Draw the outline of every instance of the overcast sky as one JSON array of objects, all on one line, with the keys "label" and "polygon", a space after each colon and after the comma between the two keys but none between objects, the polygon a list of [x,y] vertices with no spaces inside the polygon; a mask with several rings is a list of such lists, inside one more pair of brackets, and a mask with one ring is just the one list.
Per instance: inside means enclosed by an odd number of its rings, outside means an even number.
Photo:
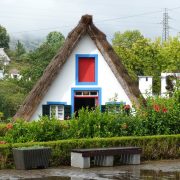
[{"label": "overcast sky", "polygon": [[169,19],[170,35],[175,36],[180,30],[180,0],[0,0],[0,24],[5,27],[10,34],[17,35],[29,34],[30,35],[45,36],[48,32],[56,30],[60,31],[66,36],[69,31],[77,24],[80,19],[82,15],[87,14],[93,15],[93,19],[96,25],[107,35],[109,40],[112,39],[114,32],[119,31],[131,30],[136,29],[140,30],[146,37],[154,38],[162,35],[162,23],[163,12],[164,8],[168,8],[169,15],[171,19]]}]

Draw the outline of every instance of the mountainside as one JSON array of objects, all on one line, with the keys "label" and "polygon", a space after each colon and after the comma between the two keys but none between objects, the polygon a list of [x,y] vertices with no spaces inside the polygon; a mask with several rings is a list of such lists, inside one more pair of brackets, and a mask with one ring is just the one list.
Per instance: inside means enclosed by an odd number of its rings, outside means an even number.
[{"label": "mountainside", "polygon": [[24,46],[27,52],[28,51],[35,50],[36,48],[40,46],[40,44],[44,41],[45,37],[40,37],[29,35],[24,34],[22,35],[10,36],[10,41],[9,46],[10,44],[10,49],[14,50],[17,42],[19,40]]}]

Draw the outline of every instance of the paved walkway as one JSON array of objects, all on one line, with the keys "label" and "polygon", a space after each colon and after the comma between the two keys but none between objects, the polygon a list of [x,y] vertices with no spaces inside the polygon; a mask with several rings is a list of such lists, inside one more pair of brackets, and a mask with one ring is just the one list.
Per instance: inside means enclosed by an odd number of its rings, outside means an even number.
[{"label": "paved walkway", "polygon": [[154,161],[144,162],[140,165],[114,166],[116,167],[93,167],[89,169],[84,169],[74,168],[67,166],[63,166],[55,168],[44,169],[38,170],[16,170],[12,169],[4,170],[0,170],[0,179],[3,180],[10,179],[14,180],[21,179],[31,179],[38,180],[36,179],[55,180],[78,180],[97,179],[101,180],[114,179],[131,180],[130,179],[134,180],[145,179],[175,179],[180,180],[180,159],[178,160],[158,161]]}]

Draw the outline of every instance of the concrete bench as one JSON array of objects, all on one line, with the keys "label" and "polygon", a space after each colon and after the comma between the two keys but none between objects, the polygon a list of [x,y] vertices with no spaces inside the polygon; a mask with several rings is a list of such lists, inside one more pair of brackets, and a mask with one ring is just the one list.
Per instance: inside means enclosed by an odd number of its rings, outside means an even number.
[{"label": "concrete bench", "polygon": [[120,157],[120,162],[124,164],[140,164],[140,155],[142,151],[142,148],[136,147],[113,147],[111,148],[100,148],[82,149],[73,149],[71,152],[71,166],[75,167],[84,168],[90,168],[91,163],[90,158],[94,158],[93,161],[93,165],[98,166],[113,166],[114,162],[114,156],[117,155]]}]

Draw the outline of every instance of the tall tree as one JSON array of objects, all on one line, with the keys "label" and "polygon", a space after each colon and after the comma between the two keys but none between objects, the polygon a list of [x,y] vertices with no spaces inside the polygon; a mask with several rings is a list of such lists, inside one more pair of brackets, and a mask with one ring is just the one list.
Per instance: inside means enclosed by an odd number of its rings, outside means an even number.
[{"label": "tall tree", "polygon": [[10,39],[8,34],[7,33],[6,29],[2,26],[0,24],[0,48],[4,48],[8,49],[9,47],[9,43]]},{"label": "tall tree", "polygon": [[29,61],[30,65],[28,69],[27,70],[23,72],[23,76],[28,79],[31,78],[32,84],[36,82],[43,73],[44,70],[47,66],[51,60],[56,54],[63,44],[65,39],[63,35],[59,32],[55,32],[50,32],[47,36],[45,42],[38,48],[34,51],[30,53],[29,54],[29,58],[27,58]]},{"label": "tall tree", "polygon": [[26,51],[22,43],[18,40],[17,44],[16,42],[15,53],[17,58],[19,59],[21,55],[25,54],[26,52]]},{"label": "tall tree", "polygon": [[125,48],[129,48],[128,49],[132,48],[133,44],[139,40],[143,40],[144,38],[144,36],[139,32],[141,31],[136,30],[128,31],[130,30],[123,32],[125,33],[117,32],[114,34],[114,37],[112,41],[114,46],[121,46]]},{"label": "tall tree", "polygon": [[180,42],[179,37],[170,38],[168,41],[162,44],[160,40],[161,39],[156,39],[155,41],[145,38],[141,35],[139,31],[127,31],[123,33],[119,32],[115,33],[113,41],[113,46],[116,52],[121,58],[123,63],[127,69],[129,73],[132,78],[137,80],[137,75],[153,76],[153,90],[156,94],[160,92],[160,78],[161,72],[172,72],[179,71],[180,67]]},{"label": "tall tree", "polygon": [[18,108],[22,102],[25,96],[24,89],[18,86],[18,80],[8,79],[4,81],[2,80],[0,80],[0,112],[3,112],[5,118],[12,117],[16,112]]},{"label": "tall tree", "polygon": [[45,43],[46,44],[53,46],[53,48],[55,48],[56,49],[61,47],[64,42],[65,39],[63,35],[62,34],[62,33],[56,31],[52,31],[54,32],[51,32],[47,35]]}]

